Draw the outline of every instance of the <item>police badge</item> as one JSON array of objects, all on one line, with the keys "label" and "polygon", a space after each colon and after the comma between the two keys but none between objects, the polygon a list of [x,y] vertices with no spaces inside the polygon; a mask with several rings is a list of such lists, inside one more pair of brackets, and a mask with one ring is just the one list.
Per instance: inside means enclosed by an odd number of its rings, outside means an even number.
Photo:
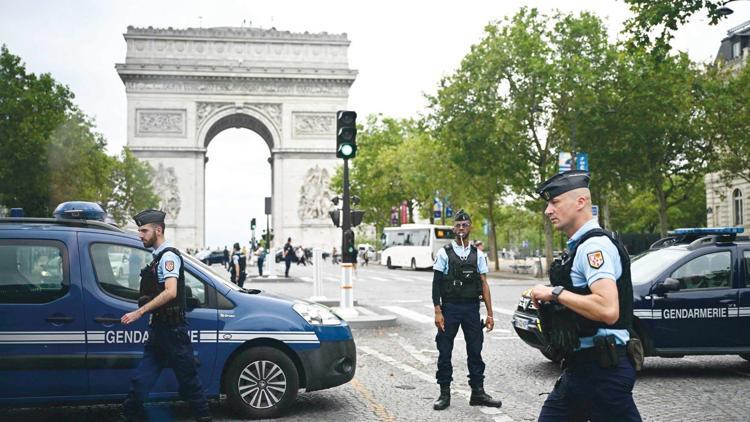
[{"label": "police badge", "polygon": [[168,271],[173,271],[174,269],[174,261],[170,260],[165,262],[165,269]]},{"label": "police badge", "polygon": [[598,269],[602,266],[604,262],[603,255],[601,251],[596,251],[588,254],[587,255],[589,265],[593,268]]}]

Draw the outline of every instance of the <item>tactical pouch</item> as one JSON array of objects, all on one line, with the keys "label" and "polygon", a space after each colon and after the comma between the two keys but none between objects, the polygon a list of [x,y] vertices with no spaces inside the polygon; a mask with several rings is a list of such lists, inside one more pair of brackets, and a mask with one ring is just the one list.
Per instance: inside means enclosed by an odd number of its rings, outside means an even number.
[{"label": "tactical pouch", "polygon": [[619,366],[619,356],[618,356],[616,343],[614,335],[609,335],[607,336],[598,336],[594,337],[594,345],[597,351],[598,357],[599,357],[598,361],[600,368],[613,368]]},{"label": "tactical pouch", "polygon": [[627,344],[627,354],[630,361],[636,371],[642,371],[645,354],[642,342],[639,338],[631,333],[630,338]]},{"label": "tactical pouch", "polygon": [[539,315],[542,332],[550,348],[557,355],[564,356],[568,356],[581,345],[575,320],[575,314],[564,306],[556,303],[543,303],[539,310]]},{"label": "tactical pouch", "polygon": [[152,300],[154,298],[146,295],[143,295],[138,298],[138,307],[140,308],[142,307]]}]

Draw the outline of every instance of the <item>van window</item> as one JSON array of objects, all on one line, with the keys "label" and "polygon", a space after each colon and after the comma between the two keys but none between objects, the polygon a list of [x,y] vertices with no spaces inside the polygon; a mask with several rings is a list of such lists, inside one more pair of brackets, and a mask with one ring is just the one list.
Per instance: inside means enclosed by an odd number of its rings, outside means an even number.
[{"label": "van window", "polygon": [[22,240],[2,240],[0,244],[0,303],[21,303],[36,304],[50,302],[66,295],[69,289],[67,255],[63,243],[52,241]]},{"label": "van window", "polygon": [[[120,245],[100,243],[91,245],[91,257],[94,265],[97,281],[102,290],[118,298],[130,301],[137,301],[139,296],[140,280],[140,271],[153,260],[152,252],[141,249]],[[185,270],[185,284],[188,289],[187,296],[197,298],[202,306],[207,305],[207,295],[205,286],[201,281]]]},{"label": "van window", "polygon": [[455,239],[455,234],[452,229],[436,228],[435,229],[435,235],[436,239]]},{"label": "van window", "polygon": [[385,242],[384,247],[401,246],[429,246],[430,242],[430,229],[406,229],[402,230],[385,232]]},{"label": "van window", "polygon": [[723,287],[727,288],[731,286],[731,253],[728,251],[713,253],[700,256],[686,263],[672,273],[671,277],[679,280],[681,289],[716,288]]}]

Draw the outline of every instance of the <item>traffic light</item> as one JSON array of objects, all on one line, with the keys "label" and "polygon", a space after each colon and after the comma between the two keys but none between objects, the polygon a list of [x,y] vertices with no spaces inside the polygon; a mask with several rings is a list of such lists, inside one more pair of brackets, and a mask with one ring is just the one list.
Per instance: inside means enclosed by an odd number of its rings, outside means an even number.
[{"label": "traffic light", "polygon": [[251,229],[251,230],[255,230],[256,226],[256,218],[252,218],[251,221],[251,225],[250,223]]},{"label": "traffic light", "polygon": [[337,210],[330,211],[329,214],[335,227],[340,227],[340,210],[336,209]]},{"label": "traffic light", "polygon": [[357,149],[356,140],[356,120],[357,114],[353,111],[338,111],[337,116],[337,149],[336,156],[339,158],[348,159],[355,158]]},{"label": "traffic light", "polygon": [[355,227],[362,223],[363,217],[365,212],[361,210],[352,210],[351,213],[351,224],[354,228]]},{"label": "traffic light", "polygon": [[348,230],[343,232],[343,238],[342,259],[344,263],[356,263],[356,253],[355,236],[353,230]]}]

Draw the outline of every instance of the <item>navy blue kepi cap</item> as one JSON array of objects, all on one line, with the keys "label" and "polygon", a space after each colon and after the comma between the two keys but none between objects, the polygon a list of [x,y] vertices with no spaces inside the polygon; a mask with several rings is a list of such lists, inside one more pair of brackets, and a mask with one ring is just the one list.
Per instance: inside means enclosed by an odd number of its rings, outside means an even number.
[{"label": "navy blue kepi cap", "polygon": [[454,222],[463,221],[471,221],[469,214],[462,209],[456,213],[454,218]]},{"label": "navy blue kepi cap", "polygon": [[576,170],[556,174],[537,187],[536,191],[544,200],[548,201],[561,194],[579,188],[589,188],[590,175],[588,172]]},{"label": "navy blue kepi cap", "polygon": [[132,218],[139,227],[150,223],[164,223],[165,217],[166,216],[165,212],[158,210],[149,209],[142,211]]}]

